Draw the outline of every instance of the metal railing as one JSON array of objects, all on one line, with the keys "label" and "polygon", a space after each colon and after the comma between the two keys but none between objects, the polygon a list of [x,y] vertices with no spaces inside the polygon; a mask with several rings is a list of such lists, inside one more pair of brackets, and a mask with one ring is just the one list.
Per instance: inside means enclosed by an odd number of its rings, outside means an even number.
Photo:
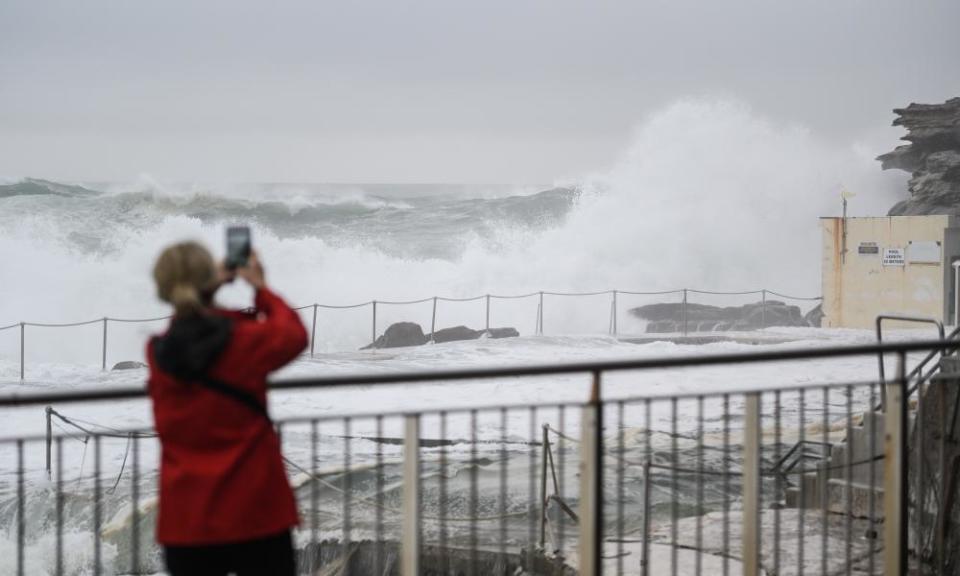
[{"label": "metal railing", "polygon": [[[318,310],[344,310],[370,307],[370,342],[376,342],[381,327],[378,323],[378,310],[386,306],[401,306],[431,303],[430,324],[430,337],[437,332],[439,305],[444,302],[452,303],[483,302],[484,332],[491,329],[491,303],[495,300],[511,300],[536,299],[537,305],[533,331],[535,335],[544,335],[545,297],[589,297],[610,296],[610,302],[607,332],[612,335],[620,334],[619,303],[622,296],[676,296],[681,307],[680,331],[686,336],[689,331],[688,307],[691,295],[714,296],[759,296],[761,305],[761,327],[767,327],[767,309],[768,295],[793,301],[806,302],[821,301],[822,297],[807,297],[793,296],[766,289],[747,291],[711,291],[685,288],[665,291],[641,291],[609,290],[589,292],[574,292],[542,291],[513,295],[488,294],[462,298],[435,296],[412,300],[376,300],[344,305],[321,304],[317,303],[296,307],[297,311],[312,311],[310,322],[310,356],[316,353]],[[110,324],[142,324],[168,320],[171,316],[162,316],[147,318],[124,318],[104,316],[99,318],[76,322],[62,323],[20,321],[0,327],[0,331],[19,329],[19,369],[21,381],[26,378],[27,327],[50,329],[102,325],[98,360],[103,371],[108,367],[108,340]]]},{"label": "metal railing", "polygon": [[[907,354],[960,345],[938,341],[684,357],[284,380],[271,383],[271,391],[340,390],[345,387],[435,383],[452,386],[506,378],[583,377],[591,396],[586,403],[540,402],[318,417],[306,415],[281,419],[276,423],[304,522],[296,534],[301,573],[480,573],[585,574],[844,573],[905,574],[909,557],[933,574],[956,569],[912,544],[924,534],[921,525],[934,498],[926,497],[923,462],[908,456]],[[77,415],[100,402],[145,399],[142,386],[92,390],[30,391],[0,396],[0,409],[47,405],[47,435],[0,440],[0,517],[10,540],[9,573],[88,571],[94,573],[149,574],[161,570],[150,533],[155,512],[156,471],[157,445],[151,430],[115,428]],[[670,375],[705,368],[735,367],[730,379],[759,366],[778,365],[780,370],[802,370],[808,363],[884,353],[898,357],[897,376],[886,382],[833,382],[759,389],[727,388],[679,394],[631,393],[617,398],[604,393],[605,383],[640,387],[645,374]],[[836,446],[829,457],[778,470],[792,437]],[[881,417],[871,410],[882,386],[887,389],[888,411]],[[957,381],[941,380],[926,387],[940,386],[943,394],[956,390]],[[89,445],[93,448],[92,472],[85,472]],[[42,544],[53,538],[53,554]]]}]

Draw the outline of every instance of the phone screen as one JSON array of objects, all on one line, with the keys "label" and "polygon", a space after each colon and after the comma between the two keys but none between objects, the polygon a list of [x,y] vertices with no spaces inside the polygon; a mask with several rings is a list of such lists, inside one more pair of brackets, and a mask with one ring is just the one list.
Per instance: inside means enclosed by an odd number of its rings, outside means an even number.
[{"label": "phone screen", "polygon": [[250,229],[246,226],[232,226],[227,229],[227,253],[226,262],[228,267],[232,268],[241,267],[246,265],[250,254],[251,244]]}]

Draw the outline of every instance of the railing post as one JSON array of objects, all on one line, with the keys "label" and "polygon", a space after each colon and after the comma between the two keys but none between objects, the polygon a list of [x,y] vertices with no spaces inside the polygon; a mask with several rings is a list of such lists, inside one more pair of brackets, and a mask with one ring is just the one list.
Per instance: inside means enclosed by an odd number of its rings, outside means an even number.
[{"label": "railing post", "polygon": [[315,351],[315,338],[316,324],[318,308],[318,304],[314,303],[313,306],[312,324],[310,342],[310,354],[313,358]]},{"label": "railing post", "polygon": [[25,360],[24,362],[25,354],[25,323],[21,321],[20,326],[20,379],[22,382],[25,378]]},{"label": "railing post", "polygon": [[431,327],[430,342],[435,344],[435,339],[434,335],[436,330],[437,299],[434,295],[432,305],[432,310]]},{"label": "railing post", "polygon": [[377,301],[373,299],[372,303],[372,338],[371,342],[372,350],[375,351],[376,349],[375,343],[377,338]]},{"label": "railing post", "polygon": [[766,296],[767,292],[765,288],[762,291],[762,296],[761,319],[761,328],[766,328]]},{"label": "railing post", "polygon": [[[643,492],[643,533],[641,563],[641,576],[649,576],[650,557],[649,544],[649,537],[651,525],[650,519],[651,503],[651,492],[650,487],[651,479],[650,472],[651,468],[649,458],[644,461],[643,472],[644,487]],[[646,432],[648,439],[650,433],[649,428],[649,424],[646,424],[648,428]]]},{"label": "railing post", "polygon": [[45,410],[46,416],[46,471],[49,479],[52,478],[51,454],[52,450],[52,406],[47,406]]},{"label": "railing post", "polygon": [[602,572],[603,538],[603,514],[602,477],[603,440],[602,427],[601,380],[600,372],[594,372],[590,401],[583,409],[582,422],[582,450],[580,468],[581,487],[580,494],[579,575],[584,576],[600,576]]},{"label": "railing post", "polygon": [[743,526],[742,530],[743,568],[743,576],[757,576],[761,574],[759,558],[760,554],[759,508],[760,496],[760,393],[746,394],[745,403],[743,474],[742,496],[743,500]]},{"label": "railing post", "polygon": [[107,327],[108,321],[107,317],[103,317],[103,325],[102,348],[102,370],[105,371],[106,369],[107,345]]},{"label": "railing post", "polygon": [[548,425],[544,424],[542,427],[542,458],[541,471],[540,494],[541,505],[540,524],[540,545],[541,549],[545,549],[546,535],[547,513],[547,505],[548,501],[547,494],[548,453],[550,449],[550,445],[548,433],[549,431]]},{"label": "railing post", "polygon": [[489,333],[490,327],[490,296],[488,293],[485,298],[485,331]]},{"label": "railing post", "polygon": [[420,494],[419,421],[419,415],[407,415],[405,419],[405,429],[403,471],[403,517],[401,573],[404,576],[420,576]]},{"label": "railing post", "polygon": [[683,290],[682,311],[682,332],[685,337],[688,332],[687,306],[688,298],[688,289],[684,288]]},{"label": "railing post", "polygon": [[904,393],[906,386],[906,353],[898,352],[897,380],[884,384],[886,391],[886,398],[884,460],[884,572],[885,576],[900,576],[906,573],[907,537],[907,488],[905,467],[907,463],[906,454],[906,443],[907,411]]}]

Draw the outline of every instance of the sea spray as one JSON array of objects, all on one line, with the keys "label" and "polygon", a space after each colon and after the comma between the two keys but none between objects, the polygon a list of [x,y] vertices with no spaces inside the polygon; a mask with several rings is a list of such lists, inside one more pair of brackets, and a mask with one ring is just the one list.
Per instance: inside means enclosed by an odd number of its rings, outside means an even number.
[{"label": "sea spray", "polygon": [[[20,321],[67,322],[102,317],[153,317],[168,312],[154,297],[149,269],[162,246],[186,238],[199,239],[221,254],[224,224],[249,219],[272,283],[295,305],[419,299],[436,295],[457,297],[542,291],[661,290],[689,287],[723,290],[771,289],[814,296],[819,293],[819,216],[836,214],[840,189],[859,191],[857,210],[879,212],[889,201],[887,182],[861,148],[830,145],[800,127],[778,125],[757,115],[740,102],[703,100],[680,101],[650,116],[638,126],[633,143],[611,167],[568,184],[575,194],[483,196],[475,199],[460,186],[450,193],[418,194],[415,186],[377,189],[378,197],[355,185],[341,195],[299,187],[241,185],[164,187],[148,179],[130,186],[112,185],[96,196],[65,194],[0,198],[0,262],[4,262],[0,296],[0,326]],[[29,328],[29,361],[97,359],[100,333],[96,325],[67,332]],[[608,328],[609,297],[587,299],[551,298],[545,305],[545,330],[598,333]],[[322,313],[323,341],[362,345],[371,338],[371,309]],[[516,302],[498,301],[492,314],[495,325],[515,325],[524,335],[534,331],[538,302],[533,298]],[[139,358],[146,336],[160,325],[111,326],[111,359]],[[468,305],[442,304],[441,325],[465,323],[477,328],[486,319],[482,301]],[[429,327],[432,311],[430,303],[411,308],[383,306],[378,310],[380,331],[392,321],[408,319]],[[13,360],[19,352],[16,329],[0,333],[0,356]],[[250,291],[233,285],[223,292],[221,301],[235,306],[249,303]],[[623,307],[644,302],[623,297]]]}]

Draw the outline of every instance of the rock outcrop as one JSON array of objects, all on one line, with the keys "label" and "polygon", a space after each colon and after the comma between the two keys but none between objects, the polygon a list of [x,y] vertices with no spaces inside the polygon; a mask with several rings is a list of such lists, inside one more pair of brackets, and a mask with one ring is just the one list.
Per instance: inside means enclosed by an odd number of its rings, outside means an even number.
[{"label": "rock outcrop", "polygon": [[123,370],[140,369],[147,368],[147,365],[141,362],[137,361],[122,361],[117,363],[113,366],[111,370]]},{"label": "rock outcrop", "polygon": [[[801,308],[773,300],[768,300],[765,305],[759,302],[737,307],[721,307],[691,303],[686,304],[686,328],[688,332],[744,331],[776,326],[807,326],[811,325],[802,313]],[[661,303],[642,306],[630,309],[630,313],[647,322],[646,333],[676,333],[684,331],[684,305],[680,303]]]},{"label": "rock outcrop", "polygon": [[899,116],[893,121],[893,126],[903,126],[909,132],[902,139],[910,143],[898,147],[893,151],[878,157],[883,169],[902,169],[912,174],[909,184],[910,198],[898,203],[889,211],[890,215],[960,214],[960,97],[949,100],[942,104],[910,104],[907,108],[893,110]]},{"label": "rock outcrop", "polygon": [[484,336],[497,339],[519,336],[518,330],[512,327],[494,328],[487,330],[474,330],[462,325],[438,330],[432,334],[425,334],[419,324],[408,322],[399,322],[389,326],[384,333],[372,343],[361,350],[425,345],[428,342],[441,343],[455,341],[474,340]]}]

